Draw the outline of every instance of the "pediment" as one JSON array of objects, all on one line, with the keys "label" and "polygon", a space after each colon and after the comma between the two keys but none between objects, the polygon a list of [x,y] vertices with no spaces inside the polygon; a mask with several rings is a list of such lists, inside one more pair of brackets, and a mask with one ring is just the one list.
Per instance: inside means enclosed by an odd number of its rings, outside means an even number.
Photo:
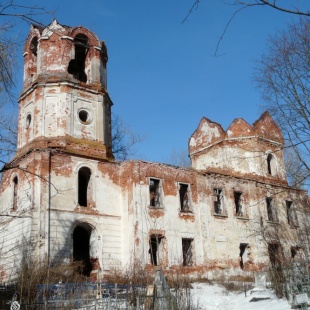
[{"label": "pediment", "polygon": [[245,137],[252,136],[256,133],[255,132],[252,126],[247,123],[246,121],[241,118],[238,118],[234,120],[229,127],[226,132],[227,133],[227,137]]},{"label": "pediment", "polygon": [[284,143],[284,141],[282,133],[280,129],[271,116],[268,111],[265,111],[261,116],[253,125],[254,129],[256,130],[257,134],[266,138],[282,143]]},{"label": "pediment", "polygon": [[217,123],[213,122],[207,118],[203,117],[200,122],[197,128],[189,140],[189,149],[190,153],[197,151],[206,147],[212,144],[217,141],[224,139],[225,135],[225,133],[221,126]]}]

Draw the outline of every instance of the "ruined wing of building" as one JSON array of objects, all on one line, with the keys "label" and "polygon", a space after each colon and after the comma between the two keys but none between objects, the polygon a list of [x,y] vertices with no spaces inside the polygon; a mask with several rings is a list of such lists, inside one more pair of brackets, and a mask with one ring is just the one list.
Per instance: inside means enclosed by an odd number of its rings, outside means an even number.
[{"label": "ruined wing of building", "polygon": [[1,193],[0,276],[3,281],[13,277],[25,254],[25,247],[31,246],[31,255],[53,262],[68,262],[81,259],[85,264],[84,275],[104,275],[116,268],[124,268],[136,260],[151,271],[159,266],[168,272],[205,273],[218,269],[239,273],[258,270],[285,259],[289,260],[309,256],[306,209],[306,192],[287,186],[283,155],[284,140],[280,130],[266,111],[252,126],[242,119],[235,119],[226,131],[218,124],[204,117],[189,140],[189,152],[192,168],[181,168],[163,164],[132,160],[121,162],[114,162],[111,141],[111,112],[112,102],[107,91],[106,65],[108,60],[106,45],[85,27],[66,27],[55,20],[45,28],[32,26],[24,48],[24,79],[19,104],[17,151],[13,160],[5,165],[2,178]]}]

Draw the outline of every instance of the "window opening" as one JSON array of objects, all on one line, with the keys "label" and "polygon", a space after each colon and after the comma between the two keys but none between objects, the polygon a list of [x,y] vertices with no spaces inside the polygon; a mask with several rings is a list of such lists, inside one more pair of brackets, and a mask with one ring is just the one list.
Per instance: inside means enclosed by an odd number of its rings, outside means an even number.
[{"label": "window opening", "polygon": [[189,193],[189,188],[188,184],[181,184],[180,182],[179,187],[179,193],[180,201],[181,211],[186,212],[192,211],[191,210],[190,206]]},{"label": "window opening", "polygon": [[271,265],[274,266],[281,264],[281,251],[280,244],[274,243],[269,243],[268,246],[268,251]]},{"label": "window opening", "polygon": [[91,118],[89,112],[83,109],[81,110],[79,110],[78,115],[79,118],[81,122],[85,124],[89,124],[91,122]]},{"label": "window opening", "polygon": [[13,205],[12,209],[15,210],[17,209],[17,205],[18,189],[18,178],[16,175],[13,180]]},{"label": "window opening", "polygon": [[86,58],[89,48],[88,43],[88,39],[85,35],[81,34],[77,34],[74,39],[75,53],[75,58],[70,60],[68,68],[68,73],[73,75],[74,77],[80,81],[85,83],[87,80],[87,76],[85,72],[85,64]]},{"label": "window opening", "polygon": [[268,197],[266,198],[267,212],[268,221],[275,222],[276,222],[277,219],[276,218],[275,209],[272,202],[272,198]]},{"label": "window opening", "polygon": [[244,216],[243,210],[241,202],[241,198],[242,194],[241,192],[234,192],[234,198],[235,204],[236,216],[242,217],[243,216]]},{"label": "window opening", "polygon": [[303,258],[303,252],[301,247],[297,246],[293,246],[292,248],[291,246],[291,258],[294,260],[302,260]]},{"label": "window opening", "polygon": [[219,215],[224,214],[223,194],[223,193],[222,189],[215,188],[213,189],[214,205],[214,213]]},{"label": "window opening", "polygon": [[183,266],[192,266],[193,264],[193,239],[183,238],[182,239],[182,246],[183,262]]},{"label": "window opening", "polygon": [[296,213],[295,215],[294,205],[292,201],[286,201],[287,220],[289,225],[294,226],[298,225],[297,224]]},{"label": "window opening", "polygon": [[163,252],[162,254],[163,248],[162,250],[163,244],[163,236],[159,235],[153,235],[150,237],[149,244],[150,246],[149,251],[151,260],[151,264],[154,266],[158,266],[160,263],[160,259],[162,258]]},{"label": "window opening", "polygon": [[247,250],[248,246],[248,243],[240,243],[239,250],[240,248],[239,258],[240,256],[240,268],[243,269],[244,267],[244,263],[246,263],[248,254]]},{"label": "window opening", "polygon": [[90,255],[89,251],[90,247],[90,237],[91,231],[89,231],[82,227],[78,226],[74,229],[73,236],[73,260],[76,261],[80,261],[84,264],[81,271],[83,275],[88,276],[89,276],[92,268],[91,269]]},{"label": "window opening", "polygon": [[26,128],[29,128],[31,124],[31,114],[28,114],[26,117]]},{"label": "window opening", "polygon": [[150,197],[150,206],[155,207],[160,207],[160,180],[151,178],[150,181],[149,187]]},{"label": "window opening", "polygon": [[80,206],[87,207],[90,193],[90,181],[91,173],[90,169],[86,167],[83,167],[79,170],[78,175],[78,203]]},{"label": "window opening", "polygon": [[38,38],[36,37],[34,37],[31,42],[30,45],[30,49],[33,55],[37,57],[38,40]]},{"label": "window opening", "polygon": [[270,154],[267,155],[267,160],[268,174],[271,175],[272,175],[272,170],[271,163],[273,159],[273,156]]}]

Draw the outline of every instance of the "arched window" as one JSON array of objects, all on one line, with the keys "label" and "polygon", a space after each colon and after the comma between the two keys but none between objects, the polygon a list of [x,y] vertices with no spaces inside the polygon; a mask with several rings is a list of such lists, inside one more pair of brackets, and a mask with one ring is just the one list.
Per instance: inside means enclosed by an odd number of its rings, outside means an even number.
[{"label": "arched window", "polygon": [[16,175],[13,179],[13,204],[12,209],[15,210],[17,209],[17,205],[18,189],[18,178]]},{"label": "arched window", "polygon": [[269,153],[267,156],[267,165],[268,173],[269,175],[273,175],[274,170],[273,172],[272,170],[272,161],[274,160],[272,154]]},{"label": "arched window", "polygon": [[31,42],[30,45],[30,49],[32,53],[36,58],[37,56],[38,40],[38,38],[36,37],[34,37]]},{"label": "arched window", "polygon": [[90,169],[86,167],[81,167],[78,173],[78,203],[80,206],[87,207],[89,202],[90,190],[90,185],[91,171]]},{"label": "arched window", "polygon": [[30,61],[31,65],[29,68],[29,72],[32,78],[36,78],[35,77],[37,73],[37,59],[38,43],[38,39],[39,38],[35,37],[31,40],[29,47],[30,51],[31,52],[29,56],[30,56]]},{"label": "arched window", "polygon": [[82,82],[86,83],[87,79],[87,76],[85,72],[85,66],[86,56],[88,52],[89,48],[88,43],[88,39],[85,35],[81,34],[77,34],[74,39],[75,53],[75,58],[70,60],[68,68],[68,73],[73,75],[74,77],[75,78]]}]

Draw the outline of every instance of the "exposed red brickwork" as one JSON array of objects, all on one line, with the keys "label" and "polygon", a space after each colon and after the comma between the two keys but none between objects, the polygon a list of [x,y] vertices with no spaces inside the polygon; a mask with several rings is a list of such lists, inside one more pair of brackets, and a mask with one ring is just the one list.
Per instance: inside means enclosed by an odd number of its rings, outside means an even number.
[{"label": "exposed red brickwork", "polygon": [[[192,135],[190,140],[192,139],[196,141],[195,145],[190,145],[189,148],[189,153],[193,153],[214,143],[223,140],[225,136],[225,132],[221,126],[221,125],[208,119],[204,117],[203,117],[200,122],[197,129],[196,130]],[[207,134],[203,134],[207,131],[209,131],[209,133]]]},{"label": "exposed red brickwork", "polygon": [[53,155],[52,158],[52,168],[53,174],[54,172],[56,176],[63,176],[70,177],[73,171],[72,160],[71,156],[65,156],[57,155]]},{"label": "exposed red brickwork", "polygon": [[97,142],[84,139],[77,139],[69,136],[62,138],[39,138],[29,143],[22,148],[18,150],[15,157],[19,157],[24,154],[32,150],[41,149],[43,150],[48,148],[59,149],[63,151],[63,152],[67,152],[72,154],[81,155],[87,157],[93,157],[99,159],[106,158],[107,151],[106,146],[102,144]]},{"label": "exposed red brickwork", "polygon": [[[36,80],[39,81],[40,79],[41,72],[44,73],[44,81],[73,79],[67,71],[67,68],[72,56],[72,52],[74,49],[74,38],[78,35],[84,34],[88,40],[88,50],[85,63],[85,68],[90,68],[91,61],[95,58],[102,62],[104,67],[106,66],[107,58],[106,46],[101,42],[98,39],[94,34],[84,27],[79,27],[71,28],[66,26],[62,26],[55,21],[49,26],[51,30],[47,28],[43,29],[39,27],[33,26],[30,31],[24,48],[25,62],[25,75],[24,86],[27,87]],[[38,50],[40,50],[40,63],[32,51],[33,38],[38,38]],[[99,74],[92,84],[100,84]],[[87,80],[90,80],[91,71],[86,70]]]},{"label": "exposed red brickwork", "polygon": [[154,218],[159,218],[165,215],[165,211],[163,209],[153,208],[150,207],[149,210],[149,215]]},{"label": "exposed red brickwork", "polygon": [[253,126],[258,133],[259,134],[264,137],[271,140],[276,141],[282,144],[284,143],[284,141],[282,133],[280,129],[271,117],[268,111],[265,111],[261,116],[253,125]]},{"label": "exposed red brickwork", "polygon": [[226,135],[229,137],[243,137],[252,136],[256,133],[255,132],[252,126],[249,125],[246,121],[241,118],[238,118],[233,121],[229,127],[226,132]]},{"label": "exposed red brickwork", "polygon": [[195,215],[191,213],[185,212],[179,212],[179,218],[183,220],[188,221],[194,222],[195,220]]},{"label": "exposed red brickwork", "polygon": [[[108,57],[105,44],[86,28],[62,26],[55,21],[45,29],[33,26],[25,45],[25,71],[24,86],[19,102],[18,150],[13,161],[5,166],[2,181],[1,193],[6,195],[6,204],[14,204],[13,180],[16,175],[23,191],[22,195],[31,216],[31,229],[33,234],[40,235],[40,244],[37,249],[42,257],[54,248],[62,248],[57,255],[62,258],[72,259],[72,227],[78,223],[91,223],[98,235],[92,235],[91,244],[94,255],[90,258],[92,266],[91,277],[96,278],[101,269],[105,271],[113,268],[114,260],[124,266],[136,255],[146,264],[146,269],[153,273],[160,266],[172,274],[177,273],[197,275],[216,270],[229,270],[237,272],[248,271],[262,270],[268,263],[268,255],[262,254],[263,246],[256,241],[254,228],[266,226],[269,230],[287,243],[298,241],[298,230],[288,227],[285,200],[290,200],[300,207],[306,205],[310,211],[309,199],[304,192],[288,187],[283,166],[283,137],[278,127],[266,111],[252,126],[240,118],[234,120],[226,131],[218,124],[204,117],[188,143],[194,168],[183,168],[151,162],[129,160],[119,163],[113,161],[110,137],[111,107],[112,103],[106,90],[105,71]],[[277,232],[280,223],[270,220],[266,205],[266,197],[271,195],[274,200],[278,214],[282,213],[281,223],[286,229]],[[223,197],[224,212],[215,211],[218,202],[215,197]],[[235,191],[241,194],[242,216],[239,212],[238,195],[233,196]],[[26,119],[31,114],[33,127],[27,127]],[[271,170],[269,158],[271,154],[275,160]],[[79,174],[80,167],[84,167],[83,173]],[[262,255],[264,263],[258,263]]]}]

